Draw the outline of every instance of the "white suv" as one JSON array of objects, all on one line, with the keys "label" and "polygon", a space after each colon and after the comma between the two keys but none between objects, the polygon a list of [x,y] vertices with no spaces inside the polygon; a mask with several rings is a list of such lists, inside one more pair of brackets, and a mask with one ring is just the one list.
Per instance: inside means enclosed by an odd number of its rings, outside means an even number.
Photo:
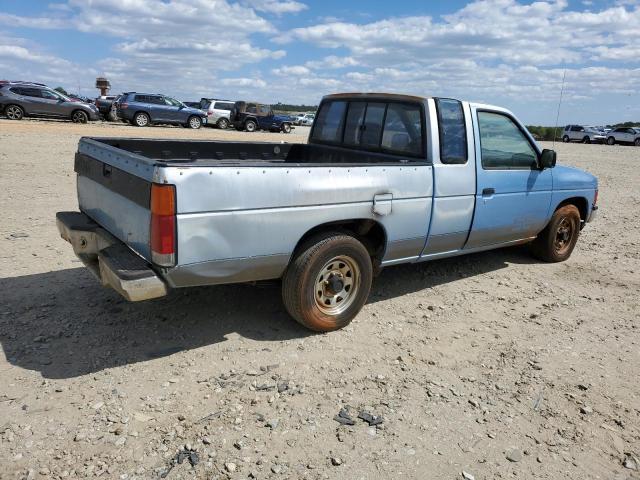
[{"label": "white suv", "polygon": [[622,144],[632,144],[636,146],[640,146],[640,127],[619,127],[612,130],[607,133],[607,145],[613,145],[617,143]]},{"label": "white suv", "polygon": [[604,133],[594,127],[575,125],[567,125],[563,132],[562,140],[566,143],[573,141],[577,141],[583,143],[602,143],[605,141],[606,137]]},{"label": "white suv", "polygon": [[234,101],[201,98],[201,109],[207,111],[208,120],[207,123],[210,126],[217,126],[218,128],[225,129],[229,127],[230,123],[230,113],[234,106]]}]

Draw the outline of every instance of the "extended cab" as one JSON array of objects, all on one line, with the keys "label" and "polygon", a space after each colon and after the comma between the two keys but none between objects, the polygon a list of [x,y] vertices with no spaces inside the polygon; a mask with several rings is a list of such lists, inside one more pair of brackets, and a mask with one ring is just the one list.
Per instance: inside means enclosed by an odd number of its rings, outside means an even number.
[{"label": "extended cab", "polygon": [[356,316],[368,297],[374,272],[381,267],[436,259],[529,242],[536,258],[555,263],[569,258],[583,226],[595,216],[598,189],[597,178],[580,170],[556,165],[555,151],[541,150],[523,125],[507,109],[448,99],[385,94],[337,94],[323,98],[307,144],[240,143],[205,141],[82,138],[75,159],[80,212],[58,212],[57,221],[61,236],[72,243],[75,252],[102,282],[132,301],[163,296],[172,288],[281,279],[284,304],[293,318],[313,330],[326,331],[344,327]]}]

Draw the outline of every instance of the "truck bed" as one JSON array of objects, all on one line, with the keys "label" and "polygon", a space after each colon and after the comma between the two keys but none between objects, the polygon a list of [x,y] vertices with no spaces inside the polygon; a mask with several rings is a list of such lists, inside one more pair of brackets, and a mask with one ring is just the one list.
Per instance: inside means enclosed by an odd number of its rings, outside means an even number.
[{"label": "truck bed", "polygon": [[238,166],[276,164],[315,164],[319,165],[334,164],[344,165],[425,163],[425,159],[421,157],[401,156],[372,151],[364,151],[319,144],[311,144],[252,142],[240,142],[185,140],[139,139],[99,138],[83,138],[83,141],[107,145],[137,155],[164,166]]}]

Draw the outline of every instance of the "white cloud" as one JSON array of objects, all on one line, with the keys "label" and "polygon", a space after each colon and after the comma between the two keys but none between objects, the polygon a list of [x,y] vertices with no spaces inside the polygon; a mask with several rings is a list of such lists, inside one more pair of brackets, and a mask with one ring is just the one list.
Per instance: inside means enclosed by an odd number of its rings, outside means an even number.
[{"label": "white cloud", "polygon": [[243,3],[259,11],[271,13],[278,15],[289,13],[297,13],[307,9],[307,5],[301,2],[286,0],[245,0]]}]

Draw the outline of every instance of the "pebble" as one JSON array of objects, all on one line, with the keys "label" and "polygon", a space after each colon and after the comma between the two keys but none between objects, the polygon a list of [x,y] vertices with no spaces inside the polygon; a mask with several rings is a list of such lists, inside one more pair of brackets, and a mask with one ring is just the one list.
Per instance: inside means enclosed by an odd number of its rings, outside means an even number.
[{"label": "pebble", "polygon": [[475,480],[475,478],[472,474],[465,471],[462,471],[462,477],[466,480]]},{"label": "pebble", "polygon": [[584,407],[580,407],[580,413],[587,415],[593,413],[593,409],[591,407],[587,406],[582,406]]},{"label": "pebble", "polygon": [[518,449],[513,449],[507,451],[506,456],[507,460],[511,462],[518,462],[522,460],[523,456],[522,452]]},{"label": "pebble", "polygon": [[231,462],[228,462],[224,464],[225,470],[231,473],[235,472],[237,470],[237,466],[236,464]]},{"label": "pebble", "polygon": [[331,457],[331,464],[334,466],[338,466],[342,465],[343,462],[341,458],[337,457]]},{"label": "pebble", "polygon": [[627,453],[623,461],[623,467],[624,467],[631,470],[636,470],[640,467],[638,459],[635,455],[628,453]]}]

